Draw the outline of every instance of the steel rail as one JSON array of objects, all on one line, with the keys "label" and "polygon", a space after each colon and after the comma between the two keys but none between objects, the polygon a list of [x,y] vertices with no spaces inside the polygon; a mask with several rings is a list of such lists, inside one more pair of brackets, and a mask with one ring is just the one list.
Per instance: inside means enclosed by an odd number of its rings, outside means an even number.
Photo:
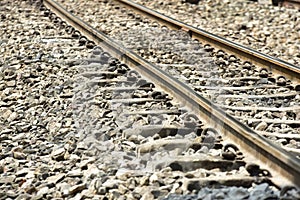
[{"label": "steel rail", "polygon": [[291,64],[285,61],[279,59],[257,51],[245,46],[236,43],[201,29],[192,26],[182,22],[141,5],[133,2],[130,0],[114,0],[131,9],[135,12],[148,17],[170,28],[177,30],[183,30],[187,32],[193,38],[205,44],[208,44],[218,49],[224,50],[224,51],[234,55],[242,60],[249,61],[258,66],[267,69],[271,72],[285,76],[297,84],[299,84],[300,80],[300,67]]},{"label": "steel rail", "polygon": [[300,161],[293,156],[288,152],[264,138],[226,113],[183,83],[172,77],[157,67],[141,58],[141,57],[115,42],[104,34],[98,31],[69,12],[53,0],[43,0],[44,5],[50,9],[60,17],[78,30],[87,37],[95,42],[112,55],[136,70],[144,76],[154,82],[160,87],[172,95],[213,127],[225,134],[225,136],[234,141],[239,146],[242,151],[246,152],[255,159],[255,162],[259,161],[263,166],[267,166],[267,168],[273,175],[272,181],[279,186],[286,185],[283,182],[282,177],[289,184],[291,183],[300,188]]}]

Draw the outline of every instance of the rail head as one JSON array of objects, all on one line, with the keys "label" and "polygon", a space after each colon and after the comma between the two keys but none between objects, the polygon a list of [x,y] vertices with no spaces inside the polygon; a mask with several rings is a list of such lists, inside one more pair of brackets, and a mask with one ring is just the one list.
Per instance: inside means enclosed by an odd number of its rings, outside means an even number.
[{"label": "rail head", "polygon": [[275,170],[287,180],[299,187],[300,187],[300,161],[291,155],[291,154],[275,145],[235,119],[227,114],[219,108],[214,105],[208,100],[198,94],[191,88],[172,77],[168,74],[152,64],[146,61],[136,54],[121,46],[105,35],[95,29],[72,14],[62,7],[56,2],[52,0],[44,0],[43,4],[84,34],[90,39],[101,45],[101,47],[112,55],[134,68],[146,77],[154,81],[162,88],[179,100],[190,109],[210,123],[226,134],[230,138],[237,142],[242,149],[249,150],[252,155],[263,163],[267,162],[271,172]]}]

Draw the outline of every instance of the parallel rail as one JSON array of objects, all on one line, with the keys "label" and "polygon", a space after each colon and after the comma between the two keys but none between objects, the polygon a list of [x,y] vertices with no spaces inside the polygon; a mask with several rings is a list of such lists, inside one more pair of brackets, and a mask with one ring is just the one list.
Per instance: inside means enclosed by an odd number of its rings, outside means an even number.
[{"label": "parallel rail", "polygon": [[208,44],[215,48],[224,50],[224,51],[234,55],[238,58],[244,60],[249,61],[258,66],[267,69],[275,74],[279,74],[285,76],[297,84],[299,84],[300,80],[300,67],[291,64],[287,62],[252,49],[228,40],[198,28],[196,28],[187,24],[162,14],[156,11],[150,9],[146,7],[128,0],[115,0],[128,8],[134,10],[134,12],[139,13],[148,17],[170,28],[177,30],[181,29],[182,30],[187,31],[192,38],[196,39],[205,44]]},{"label": "parallel rail", "polygon": [[[286,151],[277,146],[261,136],[226,113],[206,99],[198,94],[188,86],[180,82],[157,67],[146,61],[136,54],[121,46],[100,32],[70,13],[53,0],[43,0],[44,5],[50,9],[90,39],[97,43],[105,50],[115,57],[132,67],[140,73],[153,81],[166,91],[168,92],[208,122],[212,126],[226,134],[225,136],[229,138],[239,145],[240,149],[248,153],[256,161],[258,161],[269,170],[274,177],[272,181],[279,186],[284,186],[282,178],[300,188],[300,161]],[[220,46],[222,41],[229,42],[220,38]],[[292,73],[297,73],[299,69],[298,69]],[[249,49],[249,54],[252,54]]]}]

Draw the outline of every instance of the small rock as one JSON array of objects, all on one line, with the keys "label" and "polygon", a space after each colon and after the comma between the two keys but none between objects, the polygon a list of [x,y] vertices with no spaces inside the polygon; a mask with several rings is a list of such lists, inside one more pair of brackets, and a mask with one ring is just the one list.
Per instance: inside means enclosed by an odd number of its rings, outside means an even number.
[{"label": "small rock", "polygon": [[104,195],[106,194],[106,188],[104,187],[99,187],[97,190],[97,194]]},{"label": "small rock", "polygon": [[55,163],[55,165],[53,167],[53,171],[58,171],[65,170],[66,166],[67,165],[62,164],[64,163],[59,162]]},{"label": "small rock", "polygon": [[118,186],[120,182],[119,180],[115,180],[109,179],[105,182],[104,182],[102,186],[105,187],[109,189],[116,189]]},{"label": "small rock", "polygon": [[263,32],[265,36],[270,36],[271,35],[270,31],[265,30],[264,32]]},{"label": "small rock", "polygon": [[60,148],[55,150],[51,153],[52,160],[53,159],[59,161],[63,160],[64,159],[65,149],[64,148]]},{"label": "small rock", "polygon": [[3,119],[6,120],[9,118],[12,113],[12,111],[10,110],[6,110],[6,111],[1,113]]},{"label": "small rock", "polygon": [[152,190],[151,193],[153,194],[154,198],[157,198],[162,196],[166,196],[169,192],[167,190],[163,190],[157,189],[159,190]]},{"label": "small rock", "polygon": [[229,198],[232,199],[247,199],[249,197],[249,193],[248,193],[247,189],[243,188],[232,187],[228,193]]},{"label": "small rock", "polygon": [[54,185],[61,181],[65,176],[65,174],[60,174],[62,173],[58,174],[57,175],[48,177],[46,181],[50,184],[54,184]]},{"label": "small rock", "polygon": [[7,81],[6,84],[7,87],[12,87],[16,86],[16,81],[14,80],[10,80],[12,81]]},{"label": "small rock", "polygon": [[28,171],[28,172],[25,177],[27,179],[31,179],[35,178],[35,172],[33,171]]},{"label": "small rock", "polygon": [[16,177],[15,175],[12,175],[8,176],[4,176],[0,177],[0,184],[9,184],[13,183]]},{"label": "small rock", "polygon": [[260,131],[264,131],[268,126],[269,125],[265,122],[261,122],[256,126],[255,130]]},{"label": "small rock", "polygon": [[263,192],[267,191],[267,190],[269,186],[269,184],[267,183],[264,183],[260,184],[254,187],[254,190]]},{"label": "small rock", "polygon": [[145,193],[144,193],[141,199],[142,200],[150,200],[154,199],[154,195],[149,191]]},{"label": "small rock", "polygon": [[68,178],[69,177],[82,177],[83,176],[83,172],[79,169],[74,170],[70,171],[67,173]]},{"label": "small rock", "polygon": [[21,200],[28,199],[32,199],[32,196],[29,194],[20,194],[20,196],[19,194],[17,198],[14,199],[17,200]]},{"label": "small rock", "polygon": [[158,177],[156,174],[152,174],[154,175],[151,175],[149,179],[150,183],[152,183],[157,182],[159,178]]},{"label": "small rock", "polygon": [[209,150],[207,146],[203,146],[196,152],[207,154],[209,151]]},{"label": "small rock", "polygon": [[110,195],[108,195],[112,198],[110,199],[120,199],[121,195],[119,191],[116,189],[113,189],[109,190]]},{"label": "small rock", "polygon": [[15,191],[10,190],[6,192],[6,195],[11,198],[14,199],[19,195],[14,192]]},{"label": "small rock", "polygon": [[13,112],[7,119],[8,122],[11,122],[15,120],[18,116],[19,115],[15,112]]},{"label": "small rock", "polygon": [[149,188],[145,186],[141,187],[136,187],[134,190],[135,193],[141,194],[145,194],[149,192],[151,193],[151,189],[150,191]]},{"label": "small rock", "polygon": [[77,145],[77,149],[86,150],[87,148],[86,144],[83,142],[78,142]]},{"label": "small rock", "polygon": [[133,173],[129,172],[125,169],[121,168],[122,169],[118,169],[117,173],[116,171],[116,176],[119,180],[126,181],[132,174]]},{"label": "small rock", "polygon": [[26,155],[27,154],[23,153],[23,149],[19,147],[16,147],[12,149],[13,157],[16,159],[25,159],[26,157]]},{"label": "small rock", "polygon": [[68,199],[71,200],[81,200],[83,195],[80,193],[79,193],[75,195],[75,197]]},{"label": "small rock", "polygon": [[83,184],[76,185],[71,187],[69,190],[69,194],[73,195],[77,193],[82,191],[82,190],[86,189],[86,184],[83,183]]},{"label": "small rock", "polygon": [[70,154],[69,158],[71,162],[72,161],[76,162],[80,160],[80,157],[78,155],[74,154]]},{"label": "small rock", "polygon": [[13,157],[16,159],[25,159],[26,158],[26,154],[22,152],[16,151],[13,152]]},{"label": "small rock", "polygon": [[[27,186],[23,187],[24,185],[23,183],[22,188],[24,188],[24,191],[29,194],[33,194],[37,192],[37,191],[36,187],[33,186],[29,184]],[[33,182],[31,181],[30,181],[31,183]],[[25,183],[26,185],[26,182]]]},{"label": "small rock", "polygon": [[69,194],[69,190],[71,187],[68,183],[64,182],[60,183],[59,182],[56,186],[57,189],[58,187],[58,189],[62,194],[63,197],[69,196],[70,192]]},{"label": "small rock", "polygon": [[121,184],[118,186],[118,190],[121,194],[125,194],[128,190],[129,189],[125,187],[125,186]]},{"label": "small rock", "polygon": [[87,168],[88,164],[93,163],[95,160],[95,158],[91,157],[86,160],[83,160],[81,161],[79,166],[80,166],[81,169]]},{"label": "small rock", "polygon": [[24,168],[22,169],[17,171],[15,175],[18,177],[22,177],[26,175],[30,170],[28,168]]},{"label": "small rock", "polygon": [[49,188],[48,187],[44,187],[40,189],[38,189],[38,191],[34,199],[42,199],[44,195],[48,193],[49,192]]},{"label": "small rock", "polygon": [[14,130],[12,129],[5,129],[1,131],[0,134],[0,135],[7,134],[14,132]]},{"label": "small rock", "polygon": [[84,170],[84,175],[85,179],[89,179],[90,178],[92,179],[101,173],[101,172],[96,165],[92,164],[90,165],[89,165],[87,170],[85,172]]},{"label": "small rock", "polygon": [[92,199],[95,195],[95,193],[89,189],[86,189],[81,192],[82,196],[83,199],[87,199],[88,198]]},{"label": "small rock", "polygon": [[149,177],[147,176],[143,176],[140,180],[140,186],[145,186],[149,185]]}]

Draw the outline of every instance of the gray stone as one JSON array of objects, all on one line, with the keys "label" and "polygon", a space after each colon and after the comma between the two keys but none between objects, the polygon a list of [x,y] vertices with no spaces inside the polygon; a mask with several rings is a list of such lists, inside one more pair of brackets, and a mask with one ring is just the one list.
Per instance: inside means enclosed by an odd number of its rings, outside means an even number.
[{"label": "gray stone", "polygon": [[26,154],[22,152],[15,151],[14,153],[13,151],[13,157],[16,159],[25,159],[26,158]]},{"label": "gray stone", "polygon": [[86,144],[83,142],[78,142],[77,145],[77,149],[86,150],[87,148]]},{"label": "gray stone", "polygon": [[49,192],[49,188],[47,187],[43,187],[39,189],[38,190],[38,191],[35,197],[33,198],[36,199],[42,199],[46,193],[47,194]]},{"label": "gray stone", "polygon": [[132,177],[132,172],[128,171],[128,170],[121,168],[122,169],[118,169],[118,171],[116,172],[116,176],[119,180],[126,181],[131,175]]},{"label": "gray stone", "polygon": [[83,183],[78,185],[72,186],[69,190],[69,194],[73,195],[77,193],[82,191],[82,190],[86,189],[86,184]]},{"label": "gray stone", "polygon": [[145,186],[149,185],[149,183],[150,181],[148,176],[143,176],[142,178],[141,176],[140,182],[140,186]]},{"label": "gray stone", "polygon": [[255,128],[255,130],[260,131],[264,131],[268,126],[269,125],[265,122],[260,122]]},{"label": "gray stone", "polygon": [[16,81],[14,80],[10,80],[12,81],[7,81],[6,84],[7,87],[12,87],[16,86]]},{"label": "gray stone", "polygon": [[28,199],[32,199],[32,195],[28,194],[22,194],[18,195],[15,199],[16,200],[21,200]]},{"label": "gray stone", "polygon": [[0,113],[3,119],[6,120],[9,118],[12,113],[12,111],[8,109],[5,111],[3,111]]},{"label": "gray stone", "polygon": [[247,189],[243,188],[232,187],[232,189],[231,187],[228,193],[229,198],[232,199],[245,199],[249,197],[249,191],[248,193]]},{"label": "gray stone", "polygon": [[8,122],[11,122],[15,120],[18,116],[19,115],[15,112],[11,113],[11,114],[7,119]]},{"label": "gray stone", "polygon": [[125,194],[128,190],[129,189],[122,184],[120,184],[119,183],[118,190],[120,193],[121,194]]},{"label": "gray stone", "polygon": [[262,191],[263,192],[267,191],[268,187],[269,189],[269,184],[267,183],[261,183],[263,184],[256,185],[253,190]]},{"label": "gray stone", "polygon": [[7,192],[6,190],[6,195],[11,198],[14,199],[19,195],[12,190],[8,190]]},{"label": "gray stone", "polygon": [[95,196],[95,192],[90,190],[91,189],[86,189],[81,192],[82,196],[83,199],[90,198],[91,199]]},{"label": "gray stone", "polygon": [[85,178],[86,179],[92,178],[91,179],[96,177],[102,174],[103,172],[99,170],[97,166],[93,164],[91,164],[87,167],[89,168],[83,172],[83,174]]},{"label": "gray stone", "polygon": [[76,194],[73,198],[70,198],[70,200],[81,200],[83,196],[81,193]]},{"label": "gray stone", "polygon": [[111,199],[120,199],[121,197],[121,196],[120,192],[116,189],[113,189],[109,190],[110,195],[109,195]]},{"label": "gray stone", "polygon": [[66,174],[60,174],[62,173],[58,174],[57,175],[48,177],[46,180],[49,184],[56,184],[62,180],[64,179],[65,175]]},{"label": "gray stone", "polygon": [[120,181],[118,180],[108,179],[108,180],[104,182],[102,186],[107,188],[108,189],[116,189],[120,183]]},{"label": "gray stone", "polygon": [[17,177],[22,177],[26,175],[27,174],[29,174],[27,173],[31,170],[27,168],[23,168],[23,169],[17,171],[15,174]]},{"label": "gray stone", "polygon": [[82,177],[83,176],[83,172],[79,169],[74,170],[70,171],[67,173],[68,178],[69,177]]},{"label": "gray stone", "polygon": [[147,191],[147,192],[143,194],[141,200],[154,200],[155,197],[154,196],[151,192],[152,191]]},{"label": "gray stone", "polygon": [[52,159],[57,160],[64,160],[64,156],[65,152],[66,152],[64,148],[58,148],[60,149],[53,150],[51,154]]},{"label": "gray stone", "polygon": [[68,183],[64,182],[62,183],[60,183],[56,185],[56,186],[60,191],[64,197],[69,196],[70,193],[69,190],[71,187]]},{"label": "gray stone", "polygon": [[11,183],[9,184],[13,183],[16,177],[15,175],[11,175],[7,176],[4,176],[0,177],[0,184],[6,184]]},{"label": "gray stone", "polygon": [[94,157],[89,157],[88,159],[84,160],[81,161],[79,166],[81,167],[79,168],[87,168],[88,166],[88,164],[92,163],[96,160],[95,159]]},{"label": "gray stone", "polygon": [[80,157],[78,155],[74,154],[70,154],[69,159],[71,160],[69,161],[76,162],[80,160]]},{"label": "gray stone", "polygon": [[97,194],[104,195],[105,195],[107,191],[105,187],[100,187],[98,188],[97,189]]},{"label": "gray stone", "polygon": [[152,190],[151,192],[153,195],[155,199],[160,197],[165,196],[169,193],[167,190],[163,190],[155,189],[156,190]]},{"label": "gray stone", "polygon": [[159,179],[157,175],[158,174],[152,174],[149,179],[150,183],[153,183],[158,181]]}]

